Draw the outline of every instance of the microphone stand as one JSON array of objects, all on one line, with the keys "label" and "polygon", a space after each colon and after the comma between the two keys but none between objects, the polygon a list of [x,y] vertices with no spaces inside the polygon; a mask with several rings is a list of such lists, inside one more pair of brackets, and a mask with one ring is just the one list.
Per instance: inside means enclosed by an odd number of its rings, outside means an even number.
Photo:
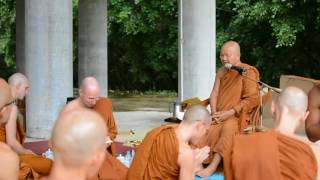
[{"label": "microphone stand", "polygon": [[280,93],[282,92],[282,89],[276,88],[269,85],[259,80],[254,79],[246,75],[246,72],[240,72],[238,71],[239,74],[247,79],[256,83],[259,85],[259,102],[260,108],[259,106],[260,118],[260,123],[258,127],[256,127],[255,123],[252,122],[252,129],[250,128],[246,130],[245,131],[245,132],[249,132],[251,130],[253,132],[262,132],[266,130],[267,129],[263,127],[262,122],[263,108],[264,110],[263,104],[263,100],[262,96],[261,91],[263,91],[264,86],[265,87],[279,94]]}]

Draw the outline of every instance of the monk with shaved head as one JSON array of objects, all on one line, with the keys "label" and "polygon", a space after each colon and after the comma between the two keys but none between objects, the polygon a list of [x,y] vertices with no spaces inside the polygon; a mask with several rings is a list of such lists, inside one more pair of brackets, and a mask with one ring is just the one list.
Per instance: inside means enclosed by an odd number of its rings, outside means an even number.
[{"label": "monk with shaved head", "polygon": [[48,178],[50,180],[68,180],[72,179],[83,180],[93,177],[98,173],[99,168],[104,160],[106,144],[106,133],[107,131],[102,117],[97,113],[91,110],[84,108],[80,108],[69,112],[70,113],[61,114],[56,123],[53,129],[51,139],[55,162],[51,172]]},{"label": "monk with shaved head", "polygon": [[25,138],[25,133],[21,125],[18,121],[18,116],[19,112],[16,104],[17,100],[21,100],[24,99],[28,92],[29,87],[29,83],[27,78],[23,74],[19,73],[15,73],[9,77],[8,81],[9,85],[9,89],[12,96],[12,100],[7,105],[8,109],[7,112],[6,121],[7,123],[0,126],[0,141],[5,143],[10,146],[12,150],[19,155],[20,163],[19,179],[37,178],[40,175],[48,175],[50,171],[52,164],[52,160],[43,157],[34,153],[30,150],[23,147],[23,145]]},{"label": "monk with shaved head", "polygon": [[[252,117],[259,104],[259,88],[256,82],[259,78],[259,73],[255,67],[242,63],[240,59],[241,55],[240,51],[240,47],[238,43],[234,41],[228,41],[222,45],[220,55],[220,59],[223,66],[217,71],[214,84],[210,97],[210,104],[212,119],[212,124],[207,135],[203,137],[199,145],[200,146],[209,145],[211,150],[209,157],[205,162],[208,166],[196,174],[202,177],[207,177],[213,174],[216,170],[221,161],[223,161],[224,169],[224,176],[228,179],[231,173],[230,170],[231,163],[230,158],[230,154],[234,136],[244,130],[248,126],[248,122],[252,120]],[[245,74],[241,74],[229,66],[237,66],[247,70]]]},{"label": "monk with shaved head", "polygon": [[234,179],[243,180],[241,179],[252,180],[257,179],[261,180],[274,179],[293,179],[310,180],[319,179],[319,164],[320,148],[309,141],[295,134],[296,130],[300,124],[304,123],[308,115],[307,107],[308,103],[307,95],[300,89],[296,87],[288,87],[282,92],[276,100],[272,102],[271,108],[273,115],[275,125],[275,129],[264,132],[254,133],[250,135],[242,135],[236,136],[233,149],[232,158],[232,168],[234,172]]},{"label": "monk with shaved head", "polygon": [[192,149],[189,144],[190,143],[196,144],[199,140],[207,131],[211,122],[211,117],[207,109],[200,105],[194,105],[187,109],[184,115],[183,121],[176,127],[170,126],[164,126],[154,129],[147,134],[142,143],[139,145],[128,173],[128,180],[140,180],[159,179],[174,180],[178,179],[185,180],[193,180],[197,171],[201,170],[202,161],[208,157],[209,147],[205,147],[201,149]]},{"label": "monk with shaved head", "polygon": [[[90,109],[100,114],[103,119],[105,123],[107,130],[106,136],[110,138],[109,142],[115,139],[117,134],[117,129],[113,114],[111,100],[105,97],[100,97],[100,87],[99,83],[95,78],[90,76],[83,79],[79,89],[79,97],[65,105],[65,106],[62,110],[61,114],[67,113],[73,110],[81,108],[85,108]],[[106,156],[105,160],[100,169],[98,175],[97,179],[107,179],[122,180],[126,179],[128,168],[115,158],[115,146],[116,145],[112,144],[107,147]]]}]

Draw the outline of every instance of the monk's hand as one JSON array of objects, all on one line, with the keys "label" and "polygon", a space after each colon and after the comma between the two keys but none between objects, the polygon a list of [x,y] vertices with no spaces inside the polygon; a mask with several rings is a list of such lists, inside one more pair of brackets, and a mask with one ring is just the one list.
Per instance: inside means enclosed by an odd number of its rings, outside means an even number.
[{"label": "monk's hand", "polygon": [[233,109],[226,111],[219,111],[213,114],[212,116],[214,120],[217,124],[221,123],[227,119],[231,117],[235,114],[235,110]]},{"label": "monk's hand", "polygon": [[28,149],[27,148],[24,152],[24,154],[29,154],[36,155],[34,152]]},{"label": "monk's hand", "polygon": [[210,150],[210,147],[209,146],[205,146],[205,147],[199,149],[195,149],[195,160],[196,164],[202,164],[203,161],[208,158]]}]

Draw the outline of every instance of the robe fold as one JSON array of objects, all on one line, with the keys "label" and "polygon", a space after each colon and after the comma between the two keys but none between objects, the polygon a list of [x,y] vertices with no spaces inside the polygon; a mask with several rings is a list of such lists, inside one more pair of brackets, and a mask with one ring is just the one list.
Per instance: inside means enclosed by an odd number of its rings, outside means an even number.
[{"label": "robe fold", "polygon": [[[93,110],[100,114],[103,118],[106,124],[108,131],[108,135],[110,136],[111,140],[114,140],[116,137],[118,133],[117,127],[115,121],[113,114],[112,102],[111,101],[109,98],[101,97],[100,97],[96,104],[93,108]],[[108,150],[114,157],[116,154],[116,150],[115,145],[113,142],[110,147],[109,146]]]},{"label": "robe fold", "polygon": [[128,168],[117,159],[108,152],[106,152],[106,156],[104,161],[102,165],[99,170],[98,174],[98,178],[94,178],[96,179],[99,180],[126,180],[127,178]]},{"label": "robe fold", "polygon": [[177,162],[179,153],[179,143],[174,130],[174,127],[170,126],[163,126],[153,130],[148,133],[141,144],[139,145],[130,168],[128,174],[128,180],[141,180],[158,179],[175,180],[179,179],[179,172],[180,168]]},{"label": "robe fold", "polygon": [[[52,165],[53,161],[47,158],[43,157],[39,155],[25,154],[21,154],[19,155],[20,163],[19,180],[27,179],[31,179],[39,176],[38,174],[44,175],[48,175],[50,172]],[[22,127],[18,121],[17,122],[16,137],[20,144],[23,144],[25,139],[25,132],[24,132]],[[0,126],[0,141],[6,143],[6,132],[5,125]]]},{"label": "robe fold", "polygon": [[314,153],[309,145],[297,139],[283,135],[272,130],[265,132],[255,133],[248,135],[236,135],[234,145],[232,151],[232,165],[233,175],[235,180],[254,180],[285,179],[308,180],[312,180],[316,179],[317,173],[317,162]]}]

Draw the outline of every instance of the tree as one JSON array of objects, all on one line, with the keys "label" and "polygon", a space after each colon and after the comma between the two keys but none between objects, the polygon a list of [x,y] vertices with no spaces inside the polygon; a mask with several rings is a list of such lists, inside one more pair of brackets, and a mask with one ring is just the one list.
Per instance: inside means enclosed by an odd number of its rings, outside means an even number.
[{"label": "tree", "polygon": [[0,77],[6,78],[11,74],[14,72],[15,66],[15,0],[0,0],[0,69],[1,69],[0,73]]},{"label": "tree", "polygon": [[178,22],[177,1],[165,0],[160,1],[152,0],[137,0],[133,1],[115,0],[108,0],[108,35],[109,83],[111,88],[120,89],[132,89],[145,90],[152,89],[156,90],[163,89],[177,89],[178,39]]},{"label": "tree", "polygon": [[319,29],[320,15],[319,0],[300,0],[302,1],[289,0],[218,0],[218,13],[219,17],[217,33],[217,43],[219,48],[224,41],[231,39],[239,41],[242,48],[242,56],[244,61],[250,64],[257,66],[261,73],[263,80],[273,85],[277,85],[281,74],[291,74],[320,79],[320,66],[316,66],[320,63],[320,55],[317,47],[320,45],[320,34]]}]

